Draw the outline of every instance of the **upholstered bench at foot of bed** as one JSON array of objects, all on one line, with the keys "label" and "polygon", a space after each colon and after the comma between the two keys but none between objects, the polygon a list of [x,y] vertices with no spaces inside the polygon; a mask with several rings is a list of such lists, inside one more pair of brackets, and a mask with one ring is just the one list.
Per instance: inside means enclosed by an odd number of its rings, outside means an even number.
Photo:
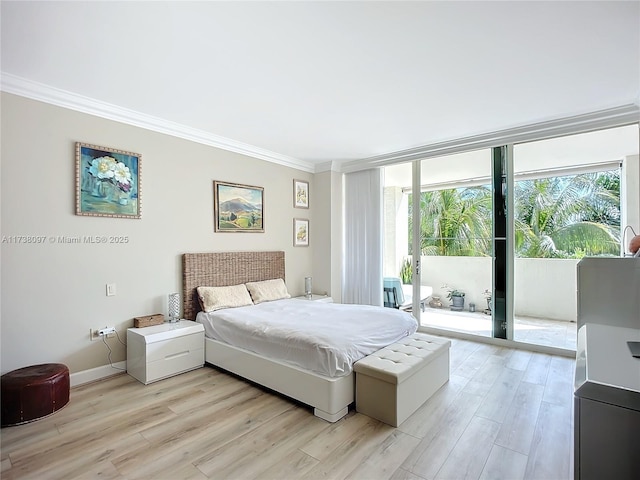
[{"label": "upholstered bench at foot of bed", "polygon": [[353,365],[356,376],[356,410],[393,426],[398,426],[412,414],[443,385],[449,380],[449,352],[451,341],[421,333],[416,333],[382,349],[360,360]]}]

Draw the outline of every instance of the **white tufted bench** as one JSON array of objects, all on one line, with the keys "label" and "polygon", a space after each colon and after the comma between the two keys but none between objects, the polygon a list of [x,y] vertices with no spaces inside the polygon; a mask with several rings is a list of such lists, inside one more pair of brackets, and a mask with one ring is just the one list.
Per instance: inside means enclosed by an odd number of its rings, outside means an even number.
[{"label": "white tufted bench", "polygon": [[415,333],[360,360],[353,365],[356,376],[356,410],[393,426],[398,426],[412,414],[443,385],[449,380],[449,352],[451,341],[421,333]]}]

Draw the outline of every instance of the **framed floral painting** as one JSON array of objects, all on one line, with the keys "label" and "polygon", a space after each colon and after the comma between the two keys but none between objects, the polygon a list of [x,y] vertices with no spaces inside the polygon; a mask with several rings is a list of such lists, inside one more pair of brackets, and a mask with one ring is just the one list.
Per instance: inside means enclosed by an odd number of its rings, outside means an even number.
[{"label": "framed floral painting", "polygon": [[140,219],[141,215],[141,154],[76,142],[76,214],[80,215]]},{"label": "framed floral painting", "polygon": [[307,219],[294,218],[293,222],[294,222],[293,228],[294,234],[294,247],[304,247],[309,246],[309,220]]},{"label": "framed floral painting", "polygon": [[294,179],[293,183],[294,197],[294,208],[309,208],[309,183],[305,181],[299,180]]}]

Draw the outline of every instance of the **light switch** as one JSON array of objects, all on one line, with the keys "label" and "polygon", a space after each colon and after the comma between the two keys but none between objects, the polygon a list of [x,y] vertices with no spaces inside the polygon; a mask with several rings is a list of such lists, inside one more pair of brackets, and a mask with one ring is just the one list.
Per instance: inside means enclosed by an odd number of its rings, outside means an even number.
[{"label": "light switch", "polygon": [[114,283],[110,283],[112,284],[106,284],[106,295],[109,296],[115,296],[116,294],[116,284]]}]

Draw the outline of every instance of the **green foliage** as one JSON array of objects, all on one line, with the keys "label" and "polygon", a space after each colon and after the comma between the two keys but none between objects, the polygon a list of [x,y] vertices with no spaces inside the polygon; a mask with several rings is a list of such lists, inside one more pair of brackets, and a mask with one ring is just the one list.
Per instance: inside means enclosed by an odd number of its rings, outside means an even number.
[{"label": "green foliage", "polygon": [[405,258],[402,264],[400,272],[400,276],[402,283],[408,285],[412,284],[412,272],[411,263],[409,259]]},{"label": "green foliage", "polygon": [[[487,186],[422,192],[420,200],[421,218],[421,255],[488,256],[491,252],[491,192]],[[412,228],[412,213],[410,209],[409,216],[409,232]]]},{"label": "green foliage", "polygon": [[[538,258],[581,258],[586,255],[618,255],[620,246],[620,180],[618,171],[604,172],[516,181],[514,195],[515,217],[515,247],[517,257]],[[482,186],[425,192],[420,193],[421,227],[421,254],[447,256],[489,256],[492,252],[491,235],[492,196],[489,186]],[[411,232],[413,217],[409,197],[409,232]]]},{"label": "green foliage", "polygon": [[447,290],[448,294],[447,293],[447,298],[451,300],[453,296],[454,297],[463,297],[465,296],[465,292],[461,290],[450,287],[448,285],[444,285],[440,288]]},{"label": "green foliage", "polygon": [[515,196],[516,255],[520,257],[537,258],[581,258],[586,255],[617,255],[620,247],[619,228],[620,222],[619,193],[619,175],[615,172],[604,172],[521,181],[516,183]]}]

